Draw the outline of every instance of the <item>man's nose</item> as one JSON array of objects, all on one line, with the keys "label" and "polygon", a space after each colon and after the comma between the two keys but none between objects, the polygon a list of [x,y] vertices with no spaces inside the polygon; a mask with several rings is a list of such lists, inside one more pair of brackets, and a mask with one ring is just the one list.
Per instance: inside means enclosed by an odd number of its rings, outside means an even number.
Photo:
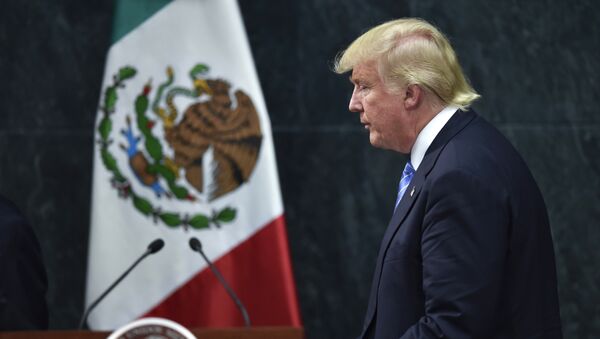
[{"label": "man's nose", "polygon": [[361,112],[362,110],[362,105],[359,99],[357,98],[356,91],[353,91],[352,95],[350,99],[349,106],[349,111],[354,112]]}]

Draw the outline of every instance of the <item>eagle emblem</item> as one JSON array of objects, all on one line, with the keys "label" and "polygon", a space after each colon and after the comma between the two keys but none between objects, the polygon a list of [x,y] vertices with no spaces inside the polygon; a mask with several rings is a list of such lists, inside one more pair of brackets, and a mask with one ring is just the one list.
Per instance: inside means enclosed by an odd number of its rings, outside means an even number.
[{"label": "eagle emblem", "polygon": [[[241,89],[233,89],[231,83],[223,79],[210,79],[206,77],[210,67],[204,64],[196,64],[189,72],[191,87],[174,86],[174,73],[171,67],[167,67],[165,80],[153,90],[151,79],[146,83],[137,96],[133,105],[134,115],[125,117],[126,127],[120,131],[120,149],[127,154],[128,164],[138,184],[152,192],[159,199],[176,199],[182,202],[210,202],[235,190],[248,181],[256,165],[262,141],[259,117],[251,98]],[[112,133],[112,120],[118,98],[118,90],[125,88],[125,82],[136,76],[137,70],[129,65],[121,68],[113,77],[113,84],[106,87],[100,111],[102,115],[98,127],[101,160],[112,175],[111,182],[123,199],[131,198],[134,207],[144,215],[151,216],[155,222],[160,220],[168,226],[201,229],[212,225],[218,227],[235,219],[236,208],[226,207],[219,211],[213,210],[212,215],[197,214],[193,215],[164,211],[134,189],[130,180],[123,173],[109,147],[114,140]],[[183,101],[189,103],[181,115],[177,104]],[[161,133],[155,131],[162,125]]]}]

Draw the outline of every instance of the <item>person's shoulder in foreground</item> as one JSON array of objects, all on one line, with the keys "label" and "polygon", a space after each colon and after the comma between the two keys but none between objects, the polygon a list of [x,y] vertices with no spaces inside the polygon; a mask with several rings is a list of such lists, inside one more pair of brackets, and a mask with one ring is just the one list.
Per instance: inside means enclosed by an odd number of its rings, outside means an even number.
[{"label": "person's shoulder in foreground", "polygon": [[21,213],[13,203],[0,195],[0,327],[0,331],[25,330],[40,330],[48,328],[48,316],[46,299],[47,283],[46,273],[38,241],[31,227]]},{"label": "person's shoulder in foreground", "polygon": [[358,113],[361,122],[369,132],[371,145],[411,155],[402,174],[395,210],[384,236],[378,257],[361,338],[562,338],[554,255],[549,223],[544,201],[532,175],[521,157],[506,138],[469,108],[479,96],[468,82],[448,40],[438,29],[421,19],[407,18],[388,22],[371,29],[355,40],[336,60],[336,73],[352,72],[351,78],[354,88],[349,106],[350,111]]}]

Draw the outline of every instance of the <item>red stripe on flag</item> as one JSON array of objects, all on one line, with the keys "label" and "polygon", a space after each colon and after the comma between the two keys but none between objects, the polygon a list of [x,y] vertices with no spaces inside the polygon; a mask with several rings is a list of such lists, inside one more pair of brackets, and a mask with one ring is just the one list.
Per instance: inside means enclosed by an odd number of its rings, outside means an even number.
[{"label": "red stripe on flag", "polygon": [[[299,310],[289,253],[284,217],[279,216],[254,235],[214,263],[246,307],[253,326],[301,326]],[[144,316],[153,316],[171,319],[187,327],[221,327],[244,326],[243,317],[211,271],[207,267]]]}]

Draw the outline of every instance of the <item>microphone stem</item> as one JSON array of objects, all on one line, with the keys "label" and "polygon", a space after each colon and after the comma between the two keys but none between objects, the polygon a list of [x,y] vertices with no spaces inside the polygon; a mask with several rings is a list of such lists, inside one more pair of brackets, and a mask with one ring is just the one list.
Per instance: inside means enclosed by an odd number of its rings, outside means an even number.
[{"label": "microphone stem", "polygon": [[200,253],[209,266],[211,270],[220,282],[224,287],[227,292],[234,301],[240,310],[244,319],[245,327],[250,327],[251,325],[249,317],[246,309],[239,299],[235,293],[230,287],[225,280],[218,270],[206,256],[202,250],[197,251]]},{"label": "microphone stem", "polygon": [[82,329],[87,320],[89,314],[99,303],[101,301],[105,298],[107,294],[111,292],[114,287],[120,283],[144,258],[151,254],[151,250],[147,250],[144,254],[137,259],[114,283],[95,301],[90,305],[82,317],[81,321],[80,321],[78,329]]}]

